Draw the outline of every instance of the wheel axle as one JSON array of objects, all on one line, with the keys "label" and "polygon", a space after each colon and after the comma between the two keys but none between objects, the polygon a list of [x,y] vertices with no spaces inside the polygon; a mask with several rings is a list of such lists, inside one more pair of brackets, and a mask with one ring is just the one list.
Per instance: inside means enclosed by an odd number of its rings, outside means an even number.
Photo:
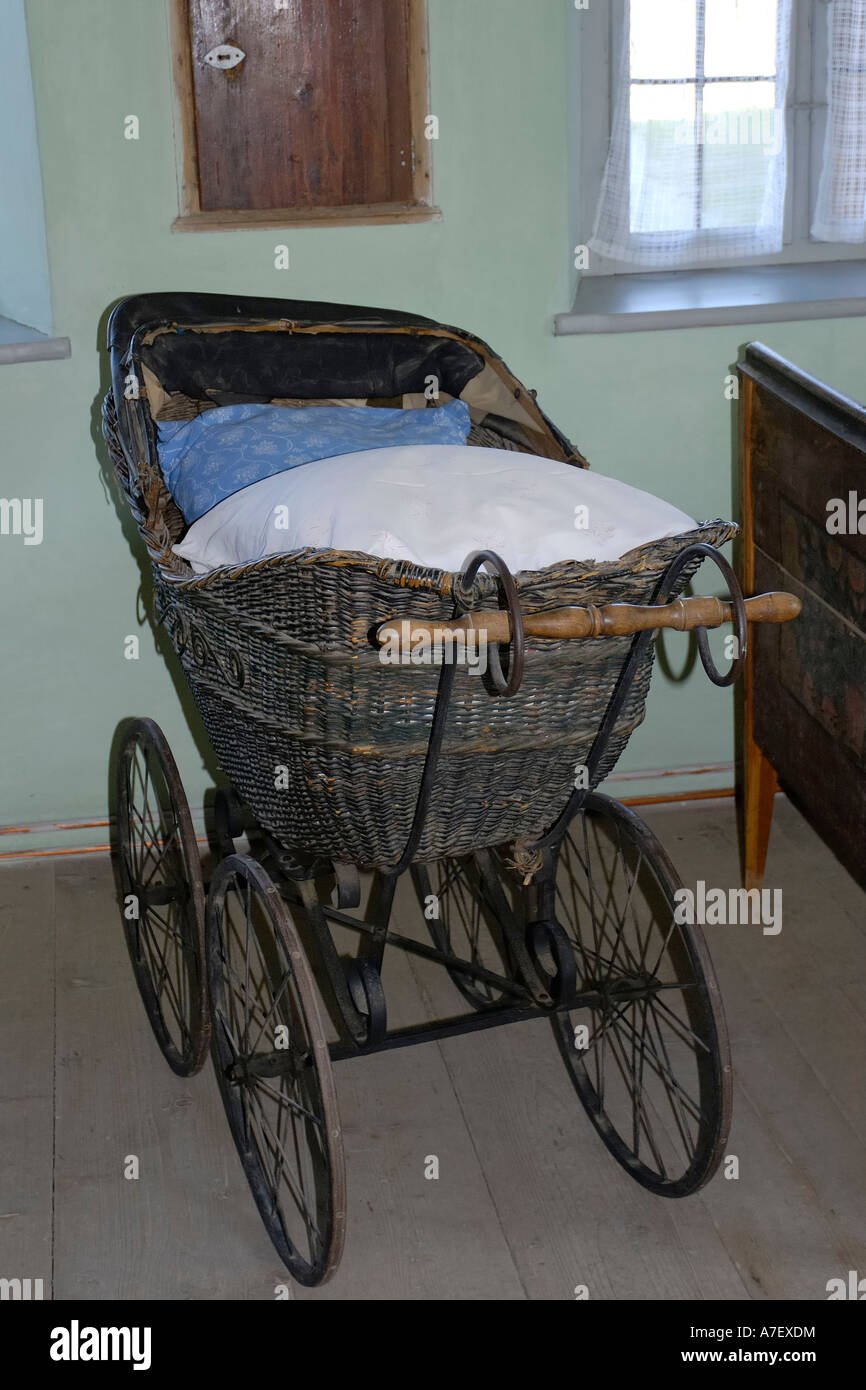
[{"label": "wheel axle", "polygon": [[268,1053],[256,1053],[246,1058],[239,1058],[226,1069],[224,1074],[229,1082],[236,1085],[248,1084],[251,1080],[272,1078],[295,1073],[302,1067],[310,1064],[310,1055],[306,1054],[304,1058],[298,1059],[291,1050],[283,1049]]},{"label": "wheel axle", "polygon": [[627,1002],[639,1002],[656,995],[661,987],[661,982],[655,977],[647,975],[635,975],[631,976],[620,976],[615,979],[601,982],[589,981],[577,991],[575,1007],[579,1006],[598,1008],[606,1012],[615,1005]]},{"label": "wheel axle", "polygon": [[188,885],[184,882],[177,884],[160,883],[149,886],[135,887],[133,891],[142,907],[154,907],[165,906],[175,903],[183,905],[188,902],[190,894]]}]

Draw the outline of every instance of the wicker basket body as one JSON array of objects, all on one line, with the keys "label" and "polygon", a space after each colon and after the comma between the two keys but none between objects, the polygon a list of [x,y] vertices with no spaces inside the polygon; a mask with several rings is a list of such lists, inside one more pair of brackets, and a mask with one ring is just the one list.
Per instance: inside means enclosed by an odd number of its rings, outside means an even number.
[{"label": "wicker basket body", "polygon": [[[167,626],[221,765],[263,825],[287,845],[373,867],[397,863],[410,832],[429,736],[439,677],[438,666],[384,664],[368,639],[371,624],[405,616],[446,622],[452,612],[454,575],[330,552],[311,552],[191,583],[168,580],[156,569],[157,587]],[[564,807],[600,723],[632,639],[536,642],[527,652],[524,680],[517,694],[507,699],[492,694],[484,677],[458,666],[433,801],[417,856],[427,860],[532,836],[547,829]],[[667,563],[692,540],[719,541],[728,528],[714,526],[645,548],[627,564],[585,565],[570,563],[516,576],[524,611],[549,609],[568,603],[649,602]],[[652,647],[619,718],[599,775],[607,775],[643,715],[652,667]],[[495,584],[485,578],[477,584],[472,607],[496,604]]]},{"label": "wicker basket body", "polygon": [[[440,672],[438,666],[385,664],[369,638],[372,625],[405,616],[445,622],[453,615],[455,574],[338,551],[305,551],[197,579],[171,549],[183,527],[159,473],[154,432],[140,400],[138,430],[118,391],[118,377],[137,361],[131,351],[115,362],[115,390],[106,401],[105,428],[116,472],[151,555],[158,613],[168,630],[222,767],[264,827],[287,847],[371,867],[389,868],[399,861],[409,836],[425,760]],[[458,666],[430,813],[416,857],[427,860],[530,837],[547,830],[564,806],[586,758],[630,646],[629,638],[536,642],[527,649],[524,679],[515,697],[496,697],[484,677]],[[722,544],[736,528],[715,521],[685,535],[650,544],[612,563],[569,562],[515,576],[522,606],[527,612],[580,603],[650,602],[667,563],[694,540]],[[596,782],[609,772],[643,714],[652,666],[652,646],[626,700]],[[525,450],[585,463],[558,431]],[[470,608],[496,605],[496,582],[482,574],[471,589]]]}]

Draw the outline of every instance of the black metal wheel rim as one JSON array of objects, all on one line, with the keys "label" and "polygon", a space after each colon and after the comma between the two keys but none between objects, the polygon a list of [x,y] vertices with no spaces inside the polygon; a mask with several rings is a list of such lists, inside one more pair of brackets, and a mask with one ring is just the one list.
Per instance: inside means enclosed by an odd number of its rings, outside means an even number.
[{"label": "black metal wheel rim", "polygon": [[346,1218],[346,1181],[340,1122],[322,1010],[316,985],[284,901],[263,866],[248,856],[233,855],[221,862],[211,883],[207,907],[206,952],[213,1027],[213,1058],[220,1090],[235,1145],[265,1228],[284,1264],[299,1283],[316,1286],[331,1277],[342,1255]]},{"label": "black metal wheel rim", "polygon": [[567,932],[575,952],[579,990],[594,992],[595,1003],[554,1016],[553,1024],[558,1043],[583,1106],[611,1153],[638,1182],[662,1196],[685,1196],[704,1186],[719,1166],[730,1127],[732,1078],[727,1030],[717,980],[699,927],[676,923],[674,892],[682,885],[666,853],[649,828],[627,808],[605,796],[592,793],[564,836],[556,856],[556,919]]},{"label": "black metal wheel rim", "polygon": [[208,1052],[209,1020],[203,965],[205,897],[198,849],[187,802],[173,756],[163,733],[154,721],[142,718],[130,721],[116,766],[116,828],[115,865],[124,930],[136,980],[154,1035],[169,1065],[179,1075],[190,1076],[200,1069]]}]

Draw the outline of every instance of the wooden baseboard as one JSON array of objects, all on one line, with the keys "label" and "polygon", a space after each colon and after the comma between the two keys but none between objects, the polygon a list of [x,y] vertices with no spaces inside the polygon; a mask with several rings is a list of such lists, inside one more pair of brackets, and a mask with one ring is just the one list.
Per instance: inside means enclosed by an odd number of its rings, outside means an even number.
[{"label": "wooden baseboard", "polygon": [[[7,836],[7,842],[31,835],[41,839],[47,835],[70,836],[89,829],[108,831],[110,823],[107,818],[94,817],[89,819],[0,826],[0,845]],[[734,794],[733,786],[635,796],[616,796],[619,801],[629,807],[655,806],[698,801],[733,798]],[[101,843],[81,845],[58,844],[30,849],[19,847],[0,853],[0,862],[4,861],[110,853],[110,846],[106,841]],[[615,794],[619,786],[610,787],[611,782],[620,783],[632,780],[653,780],[657,777],[693,775],[714,770],[713,769],[672,769],[648,773],[627,773],[608,780],[608,788]],[[199,828],[203,827],[203,811],[199,809],[193,812],[193,824]],[[201,833],[196,840],[202,847],[207,845],[207,838]]]}]

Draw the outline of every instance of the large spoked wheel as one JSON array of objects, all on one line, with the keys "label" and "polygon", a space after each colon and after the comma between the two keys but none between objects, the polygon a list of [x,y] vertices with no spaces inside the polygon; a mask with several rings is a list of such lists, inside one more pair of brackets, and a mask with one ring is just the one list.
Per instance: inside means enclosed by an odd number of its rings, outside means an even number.
[{"label": "large spoked wheel", "polygon": [[[468,964],[500,976],[511,977],[510,954],[493,905],[478,866],[472,856],[462,858],[451,858],[413,865],[411,871],[417,897],[431,937],[436,948],[459,958]],[[500,1004],[508,995],[494,983],[475,978],[454,968],[446,967],[450,978],[463,997],[477,1009],[482,1010]]]},{"label": "large spoked wheel", "polygon": [[188,805],[174,759],[160,727],[150,719],[135,719],[127,728],[116,767],[116,868],[124,930],[138,987],[157,1042],[170,1066],[177,1074],[187,1076],[198,1072],[208,1052],[209,1023],[203,965],[205,899],[200,859]]},{"label": "large spoked wheel", "polygon": [[596,1000],[588,1007],[557,1014],[552,1021],[560,1048],[584,1108],[612,1154],[640,1184],[663,1196],[685,1196],[697,1190],[715,1173],[723,1154],[730,1124],[732,1079],[727,1029],[714,970],[700,928],[676,922],[674,893],[683,885],[664,850],[650,829],[629,809],[603,795],[593,794],[569,827],[558,852],[555,892],[555,916],[570,938],[575,957],[578,990],[592,992]]},{"label": "large spoked wheel", "polygon": [[206,956],[213,1025],[213,1058],[224,1105],[237,1150],[265,1227],[279,1255],[295,1279],[305,1285],[321,1284],[333,1274],[342,1254],[346,1216],[346,1190],[343,1148],[332,1070],[318,992],[292,921],[275,885],[258,861],[234,854],[221,862],[211,883],[207,908]]}]

